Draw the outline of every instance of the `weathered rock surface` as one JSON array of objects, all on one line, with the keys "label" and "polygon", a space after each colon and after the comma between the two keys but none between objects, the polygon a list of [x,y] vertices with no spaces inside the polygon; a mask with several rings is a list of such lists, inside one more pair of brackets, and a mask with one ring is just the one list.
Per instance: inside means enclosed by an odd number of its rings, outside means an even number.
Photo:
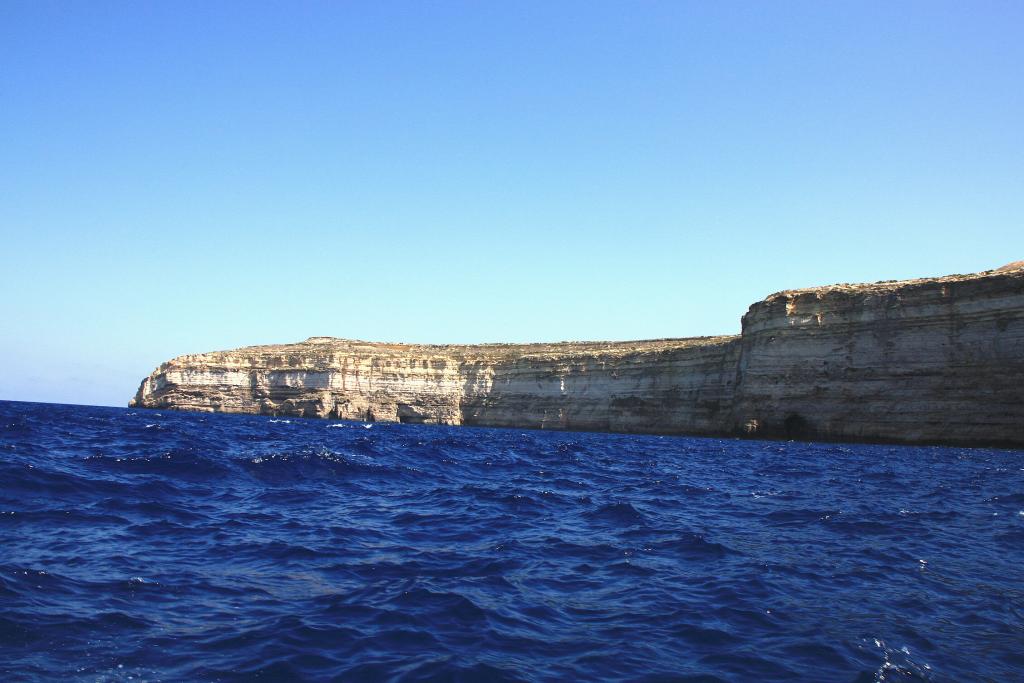
[{"label": "weathered rock surface", "polygon": [[752,305],[742,320],[742,335],[626,342],[568,342],[547,344],[423,345],[375,343],[316,336],[303,342],[181,356],[163,364],[144,380],[130,405],[151,408],[252,413],[381,421],[675,434],[732,434],[756,436],[1024,446],[1024,265],[1016,263],[994,271],[929,279],[832,286],[780,292]]}]

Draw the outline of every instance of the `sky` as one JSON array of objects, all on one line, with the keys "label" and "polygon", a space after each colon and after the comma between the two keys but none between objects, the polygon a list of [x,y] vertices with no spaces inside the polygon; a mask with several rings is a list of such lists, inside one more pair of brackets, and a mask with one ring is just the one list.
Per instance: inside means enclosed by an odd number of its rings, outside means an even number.
[{"label": "sky", "polygon": [[380,341],[451,343],[661,338],[736,333],[748,305],[776,291],[794,287],[975,272],[1024,258],[1024,4],[1017,2],[438,2],[57,2],[4,0],[0,16],[0,399],[124,406],[153,367],[176,355],[326,335]]}]

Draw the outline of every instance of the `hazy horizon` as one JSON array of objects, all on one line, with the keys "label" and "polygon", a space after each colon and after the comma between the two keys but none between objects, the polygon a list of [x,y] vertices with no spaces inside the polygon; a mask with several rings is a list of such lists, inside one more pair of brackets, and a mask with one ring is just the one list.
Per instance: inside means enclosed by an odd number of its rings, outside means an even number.
[{"label": "hazy horizon", "polygon": [[746,306],[778,290],[843,282],[867,282],[983,271],[1024,258],[1024,46],[1024,6],[1012,3],[878,3],[850,6],[795,2],[776,5],[558,3],[414,5],[119,4],[11,2],[0,5],[0,283],[6,334],[1,336],[0,399],[124,406],[152,368],[176,355],[325,336],[422,343],[620,340],[736,334]]}]

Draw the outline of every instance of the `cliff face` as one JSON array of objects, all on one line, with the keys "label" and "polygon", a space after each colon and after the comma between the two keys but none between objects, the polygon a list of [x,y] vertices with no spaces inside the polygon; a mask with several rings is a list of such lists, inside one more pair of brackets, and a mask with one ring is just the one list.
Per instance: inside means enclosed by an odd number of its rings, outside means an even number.
[{"label": "cliff face", "polygon": [[664,433],[715,432],[732,399],[738,337],[608,343],[452,346],[382,344],[317,337],[295,344],[251,347],[230,351],[182,356],[162,365],[143,381],[131,406],[416,423],[480,425]]},{"label": "cliff face", "polygon": [[603,343],[577,342],[523,345],[425,345],[379,344],[319,336],[297,344],[262,346],[178,357],[160,366],[143,381],[131,406],[386,421],[652,433],[736,434],[814,438],[1024,446],[1024,268],[1012,263],[1008,268],[973,275],[861,285],[843,285],[781,292],[753,305],[743,318],[741,336]]}]

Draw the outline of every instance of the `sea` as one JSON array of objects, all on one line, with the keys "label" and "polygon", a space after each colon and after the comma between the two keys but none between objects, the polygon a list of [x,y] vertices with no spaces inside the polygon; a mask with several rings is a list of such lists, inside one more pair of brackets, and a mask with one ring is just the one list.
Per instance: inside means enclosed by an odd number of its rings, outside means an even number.
[{"label": "sea", "polygon": [[350,422],[11,402],[0,402],[0,681],[16,681],[845,681],[1024,681],[1024,451],[622,435]]}]

